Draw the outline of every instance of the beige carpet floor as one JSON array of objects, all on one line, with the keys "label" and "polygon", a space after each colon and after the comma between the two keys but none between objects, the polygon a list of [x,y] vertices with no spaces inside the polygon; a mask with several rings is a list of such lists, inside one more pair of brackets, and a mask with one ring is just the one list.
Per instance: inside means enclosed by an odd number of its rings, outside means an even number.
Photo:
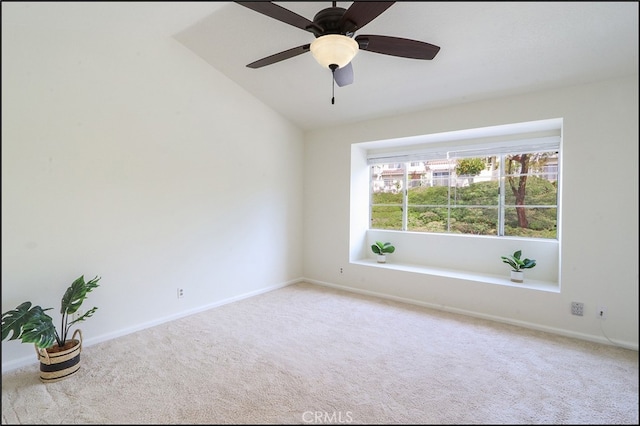
[{"label": "beige carpet floor", "polygon": [[69,379],[44,385],[38,379],[38,363],[2,375],[2,424],[626,424],[638,424],[638,351],[598,344],[302,283],[229,304],[83,349],[81,369]]}]

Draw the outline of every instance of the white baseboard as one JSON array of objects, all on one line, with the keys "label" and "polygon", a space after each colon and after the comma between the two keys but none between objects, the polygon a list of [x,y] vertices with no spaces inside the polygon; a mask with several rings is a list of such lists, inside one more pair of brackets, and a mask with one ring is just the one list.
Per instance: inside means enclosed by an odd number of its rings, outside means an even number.
[{"label": "white baseboard", "polygon": [[[542,326],[537,324],[521,321],[454,308],[450,308],[424,302],[366,290],[358,289],[306,278],[299,278],[283,283],[235,296],[175,314],[150,321],[131,327],[84,340],[82,345],[89,346],[121,337],[145,329],[211,309],[301,282],[338,289],[343,291],[371,296],[424,307],[431,309],[459,314],[519,326],[526,328],[608,345],[618,346],[627,349],[638,351],[638,345],[630,342],[613,342],[604,337],[585,334],[553,327]],[[37,365],[36,357],[32,355],[2,363],[2,374],[29,365]]]},{"label": "white baseboard", "polygon": [[431,309],[458,314],[519,326],[530,329],[579,339],[623,348],[638,351],[638,344],[631,342],[617,342],[610,340],[606,337],[581,333],[554,327],[550,327],[528,322],[522,321],[460,309],[445,307],[412,299],[404,298],[382,293],[359,289],[311,279],[307,279],[301,280],[308,283],[337,289],[349,292],[371,296],[424,307]]},{"label": "white baseboard", "polygon": [[[301,278],[279,284],[231,297],[192,309],[183,311],[175,314],[159,318],[130,327],[83,340],[83,346],[87,347],[124,336],[139,331],[201,312],[255,296],[275,290],[303,281]],[[34,365],[38,366],[38,362],[34,354],[6,362],[2,362],[2,374],[25,366]]]}]

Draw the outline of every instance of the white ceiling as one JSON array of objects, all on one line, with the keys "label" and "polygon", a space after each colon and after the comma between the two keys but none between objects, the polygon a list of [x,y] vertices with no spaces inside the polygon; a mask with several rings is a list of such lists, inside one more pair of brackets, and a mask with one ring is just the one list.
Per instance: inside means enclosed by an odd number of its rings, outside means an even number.
[{"label": "white ceiling", "polygon": [[[248,69],[246,63],[313,41],[312,34],[231,2],[176,2],[2,2],[3,35],[6,24],[25,25],[42,30],[92,31],[108,37],[174,38],[263,102],[303,129],[312,129],[442,106],[638,74],[638,2],[398,2],[356,33],[386,35],[425,41],[442,47],[437,56],[429,61],[402,58],[362,51],[352,61],[356,81],[348,86],[335,88],[335,105],[331,104],[332,79],[330,71],[320,67],[309,53],[258,69]],[[311,21],[319,10],[332,6],[330,1],[314,2],[275,2]],[[348,8],[352,2],[336,2],[339,7]]]},{"label": "white ceiling", "polygon": [[[320,67],[309,52],[259,69],[246,68],[246,64],[278,52],[309,43],[315,38],[312,34],[234,3],[230,3],[175,35],[176,39],[255,96],[302,128],[311,129],[447,105],[583,83],[638,73],[638,2],[416,2],[396,3],[356,33],[394,36],[424,41],[442,47],[434,60],[416,60],[360,51],[352,61],[355,77],[353,85],[335,88],[335,104],[331,105],[332,89],[331,72]],[[315,2],[275,2],[311,21],[319,10],[332,6],[330,1]],[[347,9],[353,2],[337,2],[337,6]]]}]

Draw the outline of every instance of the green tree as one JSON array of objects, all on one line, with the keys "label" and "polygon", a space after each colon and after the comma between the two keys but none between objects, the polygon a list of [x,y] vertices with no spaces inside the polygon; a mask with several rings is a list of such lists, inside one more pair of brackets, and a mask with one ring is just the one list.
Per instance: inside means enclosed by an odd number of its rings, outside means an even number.
[{"label": "green tree", "polygon": [[456,172],[458,176],[477,176],[486,166],[485,161],[479,158],[463,158],[457,162],[456,168]]},{"label": "green tree", "polygon": [[552,153],[546,152],[540,153],[510,155],[505,157],[505,169],[509,186],[515,198],[515,203],[518,221],[518,226],[522,228],[529,228],[529,222],[526,213],[526,209],[524,209],[527,183],[530,170],[541,169],[545,163],[547,159]]}]

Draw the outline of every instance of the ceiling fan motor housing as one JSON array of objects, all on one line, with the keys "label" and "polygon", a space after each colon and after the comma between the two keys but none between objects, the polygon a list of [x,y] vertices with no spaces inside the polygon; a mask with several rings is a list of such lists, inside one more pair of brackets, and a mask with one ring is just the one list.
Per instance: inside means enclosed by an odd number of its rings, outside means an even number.
[{"label": "ceiling fan motor housing", "polygon": [[[345,33],[342,31],[339,25],[343,16],[346,12],[346,9],[339,7],[330,7],[332,8],[327,8],[320,11],[314,16],[313,22],[319,28],[312,28],[311,30],[317,38],[324,35],[333,34],[340,34],[352,37],[354,33],[353,32]],[[317,30],[321,28],[321,32]]]}]

